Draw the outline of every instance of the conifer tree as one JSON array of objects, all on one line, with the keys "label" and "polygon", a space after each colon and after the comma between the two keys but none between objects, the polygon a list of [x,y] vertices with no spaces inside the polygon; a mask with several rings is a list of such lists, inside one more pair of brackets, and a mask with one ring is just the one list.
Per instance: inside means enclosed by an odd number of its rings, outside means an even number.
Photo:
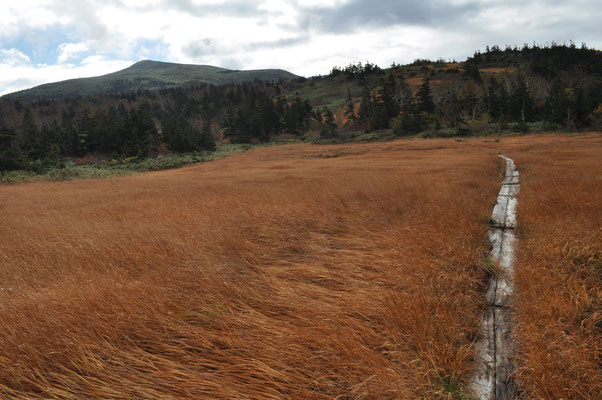
[{"label": "conifer tree", "polygon": [[527,83],[524,77],[520,77],[514,89],[511,94],[510,100],[512,116],[515,121],[524,122],[530,120],[533,110],[533,105],[532,100],[529,94]]},{"label": "conifer tree", "polygon": [[569,106],[569,99],[565,89],[560,80],[556,79],[551,86],[545,106],[545,119],[556,124],[563,125],[566,121],[566,117]]},{"label": "conifer tree", "polygon": [[328,107],[324,107],[321,113],[323,117],[322,124],[323,122],[323,128],[320,133],[320,136],[327,138],[334,137],[336,133],[337,125],[335,121],[334,115]]},{"label": "conifer tree", "polygon": [[399,105],[395,98],[395,94],[397,87],[395,76],[391,73],[389,73],[387,78],[382,83],[383,88],[381,96],[381,99],[385,108],[386,118],[389,119],[396,117],[399,113]]},{"label": "conifer tree", "polygon": [[489,84],[487,88],[487,109],[490,116],[493,120],[498,120],[502,115],[503,110],[502,101],[500,95],[502,89],[500,85],[493,74],[490,79]]},{"label": "conifer tree", "polygon": [[31,108],[28,107],[25,111],[21,126],[21,134],[18,138],[18,145],[23,152],[25,154],[30,157],[37,158],[42,154],[38,154],[39,148],[39,130],[32,113]]},{"label": "conifer tree", "polygon": [[357,118],[355,114],[354,105],[350,90],[348,88],[347,93],[347,103],[345,109],[345,115],[349,117],[351,121],[355,122]]},{"label": "conifer tree", "polygon": [[373,115],[373,105],[370,91],[367,87],[362,94],[362,98],[359,109],[359,113],[358,120],[361,124],[365,126],[369,126],[371,120]]},{"label": "conifer tree", "polygon": [[200,147],[205,150],[214,151],[216,147],[215,139],[211,131],[211,125],[210,121],[204,121],[200,136]]},{"label": "conifer tree", "polygon": [[420,86],[417,96],[419,107],[421,111],[429,113],[434,113],[435,109],[435,105],[433,100],[431,91],[430,86],[430,79],[428,76],[424,78],[424,83]]}]

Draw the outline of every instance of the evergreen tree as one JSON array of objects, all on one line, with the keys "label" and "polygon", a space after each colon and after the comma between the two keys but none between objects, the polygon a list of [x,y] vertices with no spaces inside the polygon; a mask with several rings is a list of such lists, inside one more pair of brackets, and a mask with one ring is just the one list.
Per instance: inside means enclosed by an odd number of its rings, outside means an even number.
[{"label": "evergreen tree", "polygon": [[287,131],[294,134],[301,134],[309,129],[309,124],[312,112],[311,106],[307,100],[304,100],[297,96],[289,107],[285,111],[285,122]]},{"label": "evergreen tree", "polygon": [[389,120],[385,103],[381,101],[376,101],[378,102],[373,103],[373,112],[372,117],[369,123],[370,130],[376,130],[385,129],[389,127]]},{"label": "evergreen tree", "polygon": [[420,108],[418,101],[409,101],[404,106],[402,110],[401,120],[398,126],[395,126],[394,133],[399,136],[405,136],[415,134],[420,132],[426,127],[426,121],[423,113]]},{"label": "evergreen tree", "polygon": [[418,103],[420,111],[428,113],[435,113],[435,105],[433,100],[431,91],[430,86],[430,78],[425,76],[423,84],[420,87],[417,94]]},{"label": "evergreen tree", "polygon": [[195,133],[191,125],[183,115],[178,113],[174,113],[167,116],[162,123],[163,127],[162,137],[169,149],[178,152],[187,152],[200,150],[201,148],[199,137],[196,137]]},{"label": "evergreen tree", "polygon": [[524,122],[529,121],[533,114],[533,102],[529,94],[527,83],[524,77],[520,77],[510,97],[510,101],[512,117],[515,121]]},{"label": "evergreen tree", "polygon": [[43,158],[47,158],[55,160],[59,160],[62,156],[63,150],[60,141],[60,129],[58,124],[55,119],[52,123],[44,124],[40,132],[41,140],[41,152],[43,152]]},{"label": "evergreen tree", "polygon": [[68,119],[64,119],[60,127],[60,133],[63,152],[64,155],[74,157],[79,157],[83,155],[82,145],[81,140],[77,131],[74,127],[72,120]]},{"label": "evergreen tree", "polygon": [[569,99],[566,90],[559,79],[556,79],[551,86],[545,106],[545,116],[546,120],[563,126],[567,121],[566,119],[569,107]]},{"label": "evergreen tree", "polygon": [[200,136],[200,147],[205,150],[214,151],[216,147],[215,139],[211,131],[211,125],[210,121],[204,121]]},{"label": "evergreen tree", "polygon": [[259,103],[261,119],[263,120],[263,131],[259,139],[263,142],[268,141],[271,135],[279,133],[281,128],[281,124],[280,119],[277,113],[277,109],[273,102],[267,95],[263,95]]},{"label": "evergreen tree", "polygon": [[[266,132],[264,121],[254,108],[248,108],[244,114],[244,121],[241,121],[241,125],[244,125],[246,121],[246,126],[242,127],[246,132],[246,138],[245,142],[248,142],[252,140],[266,141],[269,137],[269,133]],[[299,123],[298,119],[296,122]]]},{"label": "evergreen tree", "polygon": [[487,109],[490,116],[493,120],[498,120],[502,115],[503,111],[503,107],[502,103],[501,96],[502,87],[495,78],[496,77],[492,75],[490,79],[489,84],[487,88]]},{"label": "evergreen tree", "polygon": [[395,94],[397,87],[395,76],[391,73],[389,73],[387,78],[382,83],[383,89],[381,95],[381,99],[383,103],[387,120],[398,116],[399,112],[399,105],[395,98]]},{"label": "evergreen tree", "polygon": [[323,117],[322,124],[323,122],[323,128],[320,133],[320,137],[329,138],[336,136],[337,125],[335,121],[334,115],[328,107],[324,107],[321,113]]},{"label": "evergreen tree", "polygon": [[17,170],[23,168],[23,162],[24,164],[23,156],[17,148],[16,143],[16,132],[12,129],[1,127],[0,130],[0,172],[3,171]]},{"label": "evergreen tree", "polygon": [[369,127],[373,117],[374,111],[373,103],[372,102],[370,90],[367,87],[362,93],[362,97],[359,109],[359,113],[358,120],[364,127]]},{"label": "evergreen tree", "polygon": [[586,94],[582,87],[576,87],[573,92],[571,104],[571,108],[573,111],[573,120],[578,127],[583,127],[587,125],[588,121],[588,116],[592,113],[593,109],[588,109],[588,101],[586,97]]},{"label": "evergreen tree", "polygon": [[355,122],[357,118],[355,114],[353,98],[352,98],[350,90],[348,88],[347,93],[347,103],[345,109],[345,115],[349,117],[351,121]]},{"label": "evergreen tree", "polygon": [[464,66],[465,71],[464,72],[464,76],[465,76],[477,82],[481,82],[481,78],[480,74],[479,69],[476,63],[472,62],[466,62]]},{"label": "evergreen tree", "polygon": [[39,129],[32,114],[31,108],[28,107],[25,111],[21,126],[21,132],[20,138],[18,137],[17,143],[23,153],[28,156],[34,158],[39,158],[40,156]]}]

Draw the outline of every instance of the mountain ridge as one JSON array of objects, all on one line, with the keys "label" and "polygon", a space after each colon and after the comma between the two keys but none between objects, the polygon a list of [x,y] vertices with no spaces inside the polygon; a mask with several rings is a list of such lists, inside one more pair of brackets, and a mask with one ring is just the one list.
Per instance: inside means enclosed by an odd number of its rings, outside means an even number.
[{"label": "mountain ridge", "polygon": [[205,84],[221,85],[255,81],[253,80],[269,81],[290,80],[299,78],[298,76],[287,71],[280,69],[232,70],[216,66],[206,65],[171,63],[151,60],[141,60],[124,69],[103,75],[92,77],[71,79],[39,85],[32,88],[6,94],[0,98],[9,99],[21,98],[47,100],[53,99],[82,97],[102,94],[109,95],[132,93],[141,90],[156,90],[181,86],[187,87]]}]

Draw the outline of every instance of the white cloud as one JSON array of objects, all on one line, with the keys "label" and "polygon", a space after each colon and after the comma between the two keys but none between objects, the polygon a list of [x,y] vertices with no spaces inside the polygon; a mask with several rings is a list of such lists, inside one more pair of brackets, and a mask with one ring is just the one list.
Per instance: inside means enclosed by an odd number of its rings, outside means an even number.
[{"label": "white cloud", "polygon": [[20,0],[18,1],[4,1],[0,2],[0,14],[2,17],[2,22],[0,25],[0,38],[14,38],[25,33],[29,30],[37,28],[44,28],[57,22],[61,17],[51,10],[47,9],[48,1],[44,0]]},{"label": "white cloud", "polygon": [[46,83],[59,81],[76,78],[97,76],[109,73],[129,67],[135,61],[122,61],[108,60],[100,56],[92,56],[85,59],[79,67],[72,64],[50,65],[35,65],[23,63],[17,65],[7,63],[0,59],[0,96],[9,93]]},{"label": "white cloud", "polygon": [[17,49],[12,48],[7,50],[3,49],[0,49],[0,63],[5,64],[11,66],[16,66],[29,63],[31,59],[26,55]]},{"label": "white cloud", "polygon": [[84,43],[64,43],[60,45],[58,49],[60,54],[57,59],[58,63],[63,63],[69,60],[78,54],[83,52],[87,52],[89,50],[88,46]]}]

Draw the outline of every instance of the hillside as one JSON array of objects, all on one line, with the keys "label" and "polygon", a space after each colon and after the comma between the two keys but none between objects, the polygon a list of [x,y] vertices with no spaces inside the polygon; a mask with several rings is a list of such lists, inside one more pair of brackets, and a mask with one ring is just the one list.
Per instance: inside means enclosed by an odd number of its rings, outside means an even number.
[{"label": "hillside", "polygon": [[[329,75],[310,78],[306,81],[290,82],[291,87],[287,94],[296,93],[304,99],[308,99],[313,107],[328,107],[333,110],[342,110],[347,104],[349,93],[357,103],[366,91],[383,93],[386,75],[393,75],[396,81],[404,81],[412,93],[416,94],[427,76],[430,83],[430,90],[435,102],[443,102],[445,95],[457,96],[464,88],[467,82],[472,81],[477,86],[470,89],[473,95],[479,97],[488,95],[492,77],[506,86],[506,95],[510,97],[517,84],[521,79],[531,86],[531,96],[543,103],[553,81],[560,81],[566,87],[576,88],[598,92],[602,81],[602,51],[585,47],[579,48],[573,46],[555,45],[548,47],[541,47],[536,45],[532,47],[514,48],[508,46],[502,50],[497,46],[489,47],[483,52],[476,50],[474,55],[461,62],[448,62],[441,60],[418,59],[407,65],[394,65],[389,68],[382,69],[373,64],[351,64],[345,67],[334,67]],[[399,99],[402,95],[397,92],[392,95]]]},{"label": "hillside", "polygon": [[[97,90],[125,90],[125,83],[135,83],[140,88],[166,84],[159,90],[90,95],[75,98],[45,99],[4,97],[0,99],[0,170],[39,170],[44,165],[94,154],[113,160],[154,157],[163,150],[182,153],[215,149],[215,144],[268,142],[282,138],[305,140],[362,140],[417,135],[424,137],[442,137],[573,130],[602,129],[602,117],[602,52],[590,48],[552,45],[552,47],[492,48],[460,62],[417,60],[410,64],[382,68],[368,62],[333,68],[327,76],[279,80],[274,77],[284,71],[267,70],[258,75],[266,80],[260,81],[256,71],[229,71],[213,67],[187,66],[146,61],[105,77],[74,81],[94,85],[95,79],[114,83],[112,87],[97,83]],[[199,69],[204,69],[206,78],[220,85],[190,80]]]},{"label": "hillside", "polygon": [[91,96],[101,94],[110,95],[121,94],[143,90],[154,90],[182,86],[188,87],[203,84],[221,85],[256,81],[278,81],[282,79],[294,79],[298,76],[283,70],[275,69],[252,70],[240,71],[204,65],[180,64],[145,60],[136,63],[130,67],[120,71],[96,77],[75,79],[41,85],[33,88],[5,95],[4,98],[50,99]]}]

